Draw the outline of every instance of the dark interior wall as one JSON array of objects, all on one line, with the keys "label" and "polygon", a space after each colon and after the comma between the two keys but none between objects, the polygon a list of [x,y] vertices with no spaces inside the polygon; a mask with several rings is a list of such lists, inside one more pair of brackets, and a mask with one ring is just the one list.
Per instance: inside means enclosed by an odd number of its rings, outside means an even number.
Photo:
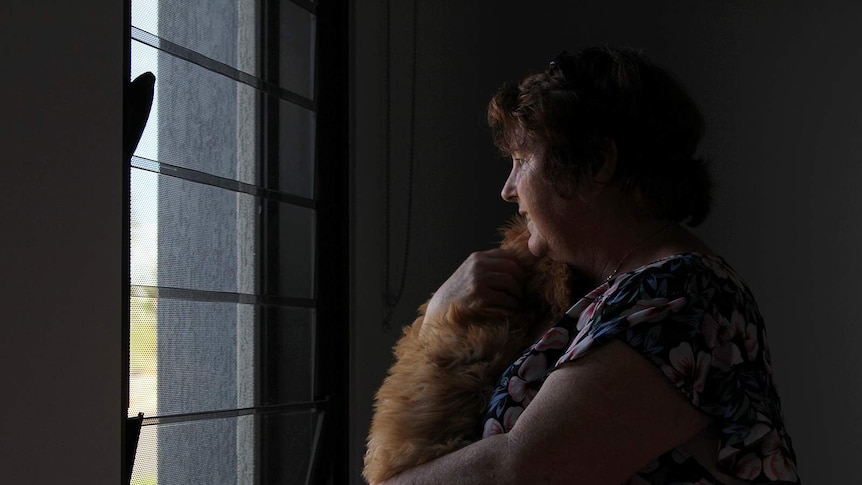
[{"label": "dark interior wall", "polygon": [[[388,18],[381,1],[357,1],[354,16],[354,301],[351,449],[357,482],[373,394],[385,374],[400,326],[411,322],[416,308],[472,250],[489,248],[495,239],[494,229],[513,211],[498,195],[509,166],[496,156],[484,124],[484,108],[497,86],[543,66],[562,49],[575,50],[597,42],[642,48],[649,57],[673,71],[689,88],[708,119],[702,154],[710,159],[716,183],[714,213],[696,232],[743,275],[757,296],[767,323],[777,380],[804,479],[810,483],[842,483],[862,472],[852,452],[862,447],[859,353],[852,350],[861,333],[856,327],[854,293],[862,234],[858,221],[862,208],[853,186],[862,176],[860,124],[862,120],[862,52],[854,35],[862,6],[777,1],[557,2],[467,2],[418,0],[412,229],[407,282],[390,330],[382,326],[386,238],[391,241],[390,276],[398,283],[405,223],[412,67],[413,2],[393,2]],[[391,155],[390,231],[385,227],[386,72],[393,102],[388,112]],[[391,47],[387,56],[385,39],[388,26]]]},{"label": "dark interior wall", "polygon": [[123,80],[123,3],[111,0],[88,1],[84,10],[79,3],[11,1],[0,6],[0,48],[4,66],[0,87],[3,96],[0,135],[2,170],[0,177],[0,259],[0,356],[2,400],[0,411],[0,481],[11,484],[120,483],[121,447],[121,423],[124,416],[122,381],[123,276],[128,274],[122,259],[123,232],[122,91]]}]

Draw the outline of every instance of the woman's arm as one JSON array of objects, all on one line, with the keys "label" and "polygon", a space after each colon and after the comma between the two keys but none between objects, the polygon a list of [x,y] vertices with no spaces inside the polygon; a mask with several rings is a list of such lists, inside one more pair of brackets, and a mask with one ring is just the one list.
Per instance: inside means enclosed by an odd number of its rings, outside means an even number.
[{"label": "woman's arm", "polygon": [[551,373],[544,385],[509,433],[482,440],[443,457],[410,470],[388,481],[386,485],[427,485],[584,484],[619,484],[664,452],[687,441],[710,423],[709,418],[694,408],[653,365],[624,343],[612,341]]},{"label": "woman's arm", "polygon": [[401,472],[461,448],[472,441],[478,416],[484,411],[483,396],[489,394],[495,380],[523,349],[526,319],[526,314],[519,319],[506,317],[508,309],[517,308],[522,290],[520,279],[523,271],[513,253],[502,248],[472,254],[420,310],[421,315],[405,332],[394,348],[396,359],[375,397],[375,411],[369,432],[364,460],[363,477],[370,483],[379,483]]}]

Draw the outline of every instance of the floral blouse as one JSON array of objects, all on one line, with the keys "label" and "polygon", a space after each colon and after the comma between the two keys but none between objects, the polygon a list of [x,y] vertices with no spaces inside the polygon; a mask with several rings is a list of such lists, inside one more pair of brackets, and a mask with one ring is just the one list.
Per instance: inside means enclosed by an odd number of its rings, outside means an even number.
[{"label": "floral blouse", "polygon": [[[720,257],[688,253],[662,259],[604,283],[579,300],[562,318],[505,371],[498,384],[483,419],[482,437],[508,432],[539,390],[549,373],[563,364],[576,360],[596,346],[613,339],[622,340],[655,365],[691,403],[718,422],[720,430],[717,469],[726,475],[757,484],[799,484],[795,453],[783,422],[779,398],[774,386],[764,324],[751,292],[734,271]],[[659,457],[628,480],[627,484],[716,484],[720,482],[682,449],[676,448]]]}]

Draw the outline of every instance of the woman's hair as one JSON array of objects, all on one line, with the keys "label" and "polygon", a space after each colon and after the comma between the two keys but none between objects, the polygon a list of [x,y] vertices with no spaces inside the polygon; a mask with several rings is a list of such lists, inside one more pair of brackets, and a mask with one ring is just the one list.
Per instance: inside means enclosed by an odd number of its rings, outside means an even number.
[{"label": "woman's hair", "polygon": [[518,150],[544,149],[547,175],[560,195],[567,197],[573,196],[582,178],[594,175],[604,162],[611,149],[615,147],[617,160],[613,181],[619,182],[626,193],[630,193],[641,210],[649,216],[696,225],[703,221],[710,208],[710,178],[705,162],[693,156],[704,130],[703,117],[687,92],[668,72],[651,63],[634,50],[592,46],[572,56],[562,52],[545,71],[526,77],[519,85],[505,84],[491,100],[488,110],[488,122],[492,129],[496,145],[506,157]]}]

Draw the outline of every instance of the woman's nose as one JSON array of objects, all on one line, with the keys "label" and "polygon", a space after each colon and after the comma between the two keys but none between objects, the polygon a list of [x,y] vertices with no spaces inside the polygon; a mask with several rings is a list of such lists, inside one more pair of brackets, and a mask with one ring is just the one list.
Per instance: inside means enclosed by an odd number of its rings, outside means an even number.
[{"label": "woman's nose", "polygon": [[514,170],[512,170],[509,175],[503,187],[501,192],[501,196],[505,201],[510,202],[517,202],[517,195],[516,186],[514,178]]}]

